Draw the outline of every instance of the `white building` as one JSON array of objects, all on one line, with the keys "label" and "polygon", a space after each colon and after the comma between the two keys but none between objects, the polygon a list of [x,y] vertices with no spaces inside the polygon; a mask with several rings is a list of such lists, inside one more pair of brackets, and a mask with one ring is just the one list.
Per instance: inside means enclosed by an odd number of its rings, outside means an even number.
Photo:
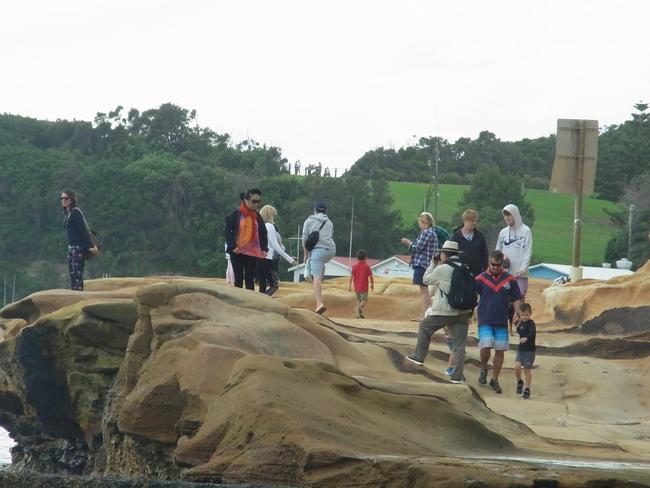
[{"label": "white building", "polygon": [[[410,260],[410,256],[396,255],[382,260],[369,258],[365,260],[372,270],[374,276],[379,277],[395,277],[408,278],[412,279],[413,271],[409,266]],[[351,273],[352,267],[357,262],[357,258],[352,258],[336,256],[325,265],[325,278],[344,277],[349,277]],[[289,268],[289,271],[293,271],[294,276],[293,281],[298,282],[304,279],[304,273],[305,263]]]}]

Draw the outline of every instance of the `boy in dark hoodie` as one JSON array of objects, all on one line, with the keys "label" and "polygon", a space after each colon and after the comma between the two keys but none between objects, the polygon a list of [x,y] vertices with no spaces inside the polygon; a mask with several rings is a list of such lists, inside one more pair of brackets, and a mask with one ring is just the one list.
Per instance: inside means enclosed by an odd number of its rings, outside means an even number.
[{"label": "boy in dark hoodie", "polygon": [[[532,369],[535,361],[535,351],[536,327],[535,322],[531,319],[532,307],[527,303],[522,303],[520,306],[519,320],[517,324],[517,330],[519,337],[519,343],[514,370],[517,381],[516,391],[518,395],[523,393],[524,400],[530,398],[531,392]],[[525,381],[521,379],[521,369],[523,365]]]}]

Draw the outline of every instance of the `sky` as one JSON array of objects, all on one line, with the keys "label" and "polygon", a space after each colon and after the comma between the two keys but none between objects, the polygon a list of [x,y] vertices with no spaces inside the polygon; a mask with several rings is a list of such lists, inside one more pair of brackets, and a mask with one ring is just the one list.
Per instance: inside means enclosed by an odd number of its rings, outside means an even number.
[{"label": "sky", "polygon": [[170,102],[197,111],[199,124],[232,136],[235,141],[249,138],[280,147],[285,158],[340,168],[349,167],[367,151],[379,147],[397,148],[415,143],[418,137],[441,136],[452,142],[461,137],[476,138],[481,130],[489,130],[502,140],[543,137],[555,132],[557,118],[597,119],[601,126],[625,122],[639,100],[650,101],[650,46],[647,23],[650,16],[649,0],[604,1],[600,0],[529,1],[521,0],[390,1],[196,0],[68,0],[23,0],[0,5],[0,112],[51,120],[62,119],[92,120],[97,112],[106,112],[120,105],[145,110]]}]

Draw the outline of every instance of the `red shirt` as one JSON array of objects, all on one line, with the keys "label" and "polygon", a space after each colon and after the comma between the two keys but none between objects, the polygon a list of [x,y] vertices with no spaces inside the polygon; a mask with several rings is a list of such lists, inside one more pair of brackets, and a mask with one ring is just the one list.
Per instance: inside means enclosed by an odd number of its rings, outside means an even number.
[{"label": "red shirt", "polygon": [[367,293],[369,289],[369,278],[372,274],[371,269],[365,261],[358,261],[352,268],[352,274],[355,292],[360,293]]}]

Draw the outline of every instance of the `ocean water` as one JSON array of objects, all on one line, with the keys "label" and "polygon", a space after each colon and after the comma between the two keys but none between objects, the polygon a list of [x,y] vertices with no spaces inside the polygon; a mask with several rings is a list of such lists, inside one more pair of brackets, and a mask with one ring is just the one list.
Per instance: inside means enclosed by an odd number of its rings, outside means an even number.
[{"label": "ocean water", "polygon": [[6,464],[11,463],[10,449],[14,444],[13,440],[9,436],[7,432],[4,429],[0,428],[0,464]]}]

